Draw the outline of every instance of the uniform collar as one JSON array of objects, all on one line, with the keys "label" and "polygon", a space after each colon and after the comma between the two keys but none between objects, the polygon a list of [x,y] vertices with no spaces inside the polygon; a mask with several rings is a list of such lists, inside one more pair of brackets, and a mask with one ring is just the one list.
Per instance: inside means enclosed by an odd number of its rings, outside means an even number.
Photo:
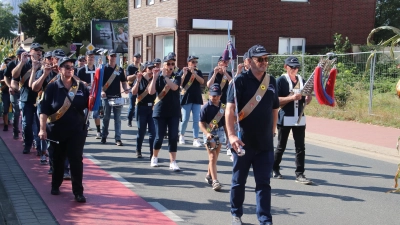
[{"label": "uniform collar", "polygon": [[[251,70],[251,69],[247,71],[243,74],[246,74],[247,76],[247,78],[254,79],[258,81],[259,81],[254,75]],[[263,80],[266,74],[266,73],[265,71],[261,80]]]},{"label": "uniform collar", "polygon": [[[208,100],[208,104],[209,106],[213,106],[218,107],[214,105],[210,99]],[[219,108],[221,105],[221,100],[219,103]]]},{"label": "uniform collar", "polygon": [[[60,88],[65,88],[65,87],[61,79],[62,78],[58,78],[55,83],[56,83],[57,87]],[[72,86],[76,86],[77,84],[76,80],[73,78],[72,79]]]}]

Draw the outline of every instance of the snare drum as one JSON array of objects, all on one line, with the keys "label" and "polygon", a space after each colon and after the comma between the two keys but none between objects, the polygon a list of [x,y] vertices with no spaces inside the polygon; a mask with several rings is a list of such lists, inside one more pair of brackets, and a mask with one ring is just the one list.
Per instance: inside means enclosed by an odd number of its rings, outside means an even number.
[{"label": "snare drum", "polygon": [[123,106],[125,101],[124,100],[123,98],[109,98],[108,101],[109,105],[113,107],[116,106]]}]

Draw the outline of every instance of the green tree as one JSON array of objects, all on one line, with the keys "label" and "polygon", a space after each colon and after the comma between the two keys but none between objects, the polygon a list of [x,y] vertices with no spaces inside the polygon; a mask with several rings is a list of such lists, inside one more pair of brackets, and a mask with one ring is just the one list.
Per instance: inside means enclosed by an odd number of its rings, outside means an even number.
[{"label": "green tree", "polygon": [[0,1],[0,38],[4,38],[8,39],[16,37],[14,36],[16,35],[11,32],[14,31],[17,29],[17,17],[12,14],[13,9],[10,5],[1,3]]},{"label": "green tree", "polygon": [[[33,31],[27,36],[36,37],[42,34],[43,38],[41,42],[35,37],[35,41],[52,45],[64,45],[69,42],[78,41],[90,40],[90,25],[92,19],[104,19],[113,20],[122,18],[127,16],[127,0],[116,0],[112,1],[106,0],[82,0],[78,1],[74,0],[31,0],[21,5],[21,22],[29,31]],[[50,23],[46,23],[46,27],[43,31],[34,33],[37,28],[35,23],[31,21],[36,21],[41,18],[44,21],[50,21]],[[38,13],[32,9],[38,5],[46,6],[48,10],[46,13]],[[27,19],[22,20],[25,16]]]},{"label": "green tree", "polygon": [[[400,27],[400,1],[398,0],[377,0],[376,11],[375,23],[375,27],[388,26],[396,27]],[[374,34],[373,38],[371,41],[376,44],[388,39],[393,36],[392,32],[388,30],[384,30],[380,32],[375,34]]]}]

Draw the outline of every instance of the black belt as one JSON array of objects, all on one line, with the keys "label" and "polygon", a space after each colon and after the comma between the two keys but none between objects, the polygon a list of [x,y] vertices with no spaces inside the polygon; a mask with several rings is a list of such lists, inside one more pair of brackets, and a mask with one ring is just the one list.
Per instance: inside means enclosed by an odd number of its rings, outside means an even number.
[{"label": "black belt", "polygon": [[154,105],[154,103],[151,103],[151,105],[149,105],[150,103],[151,102],[147,103],[140,102],[136,104],[139,106],[149,106],[149,107]]}]

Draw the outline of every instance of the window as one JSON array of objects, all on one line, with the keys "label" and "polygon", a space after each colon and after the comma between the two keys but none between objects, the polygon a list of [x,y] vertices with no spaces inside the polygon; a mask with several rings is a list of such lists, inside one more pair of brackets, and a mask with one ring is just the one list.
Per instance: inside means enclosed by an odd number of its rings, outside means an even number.
[{"label": "window", "polygon": [[173,52],[174,52],[174,36],[171,34],[167,34],[165,35],[157,35],[155,38],[155,58],[159,58],[162,60],[168,53]]},{"label": "window", "polygon": [[151,34],[149,35],[147,35],[146,40],[146,57],[147,61],[151,61],[153,60],[152,56],[153,48],[153,35]]},{"label": "window", "polygon": [[134,0],[134,4],[135,2],[134,7],[136,8],[140,8],[141,6],[141,0]]},{"label": "window", "polygon": [[[189,50],[188,55],[194,55],[199,57],[199,63],[198,68],[204,72],[208,72],[212,71],[217,64],[218,58],[222,55],[223,51],[226,47],[228,41],[227,39],[227,35],[189,35]],[[235,37],[231,36],[233,43],[235,43]]]},{"label": "window", "polygon": [[153,5],[154,4],[154,0],[147,0],[147,5]]},{"label": "window", "polygon": [[295,52],[300,52],[305,53],[305,38],[292,38],[280,37],[279,40],[278,54],[292,54]]},{"label": "window", "polygon": [[133,52],[133,54],[139,53],[142,54],[142,37],[134,37]]}]

